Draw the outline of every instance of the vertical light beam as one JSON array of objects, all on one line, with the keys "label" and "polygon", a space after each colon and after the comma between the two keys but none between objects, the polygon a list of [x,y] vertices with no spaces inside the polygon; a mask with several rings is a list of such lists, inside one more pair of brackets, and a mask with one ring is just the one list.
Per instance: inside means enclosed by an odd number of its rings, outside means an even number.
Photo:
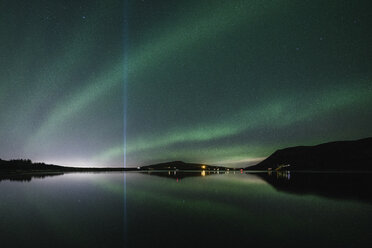
[{"label": "vertical light beam", "polygon": [[[123,39],[123,51],[124,55],[123,74],[123,165],[126,169],[126,163],[127,155],[126,151],[127,145],[127,112],[128,106],[127,108],[128,84],[128,55],[129,51],[128,24],[128,9],[129,5],[127,0],[124,1],[123,24],[123,30],[124,34]],[[126,186],[127,182],[126,173],[124,170],[123,187],[124,197],[123,201],[124,205],[124,224],[123,228],[124,234],[123,232],[124,238],[124,247],[126,247],[128,243],[128,237],[127,208],[127,188]]]}]

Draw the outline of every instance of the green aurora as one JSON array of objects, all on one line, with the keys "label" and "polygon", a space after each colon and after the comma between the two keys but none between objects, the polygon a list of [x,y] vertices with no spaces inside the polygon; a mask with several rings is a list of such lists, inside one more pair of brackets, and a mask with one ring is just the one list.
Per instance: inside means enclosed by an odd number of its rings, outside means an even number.
[{"label": "green aurora", "polygon": [[[3,58],[0,63],[0,157],[4,159],[26,157],[36,161],[75,166],[122,166],[124,154],[123,137],[127,140],[126,159],[128,167],[177,159],[193,162],[236,165],[256,163],[279,148],[296,145],[309,145],[333,140],[356,139],[372,135],[372,83],[371,38],[368,32],[372,23],[367,1],[257,1],[117,1],[21,1],[6,1],[1,2],[0,33],[3,38],[0,49]],[[124,111],[127,124],[126,133],[123,127]]]}]

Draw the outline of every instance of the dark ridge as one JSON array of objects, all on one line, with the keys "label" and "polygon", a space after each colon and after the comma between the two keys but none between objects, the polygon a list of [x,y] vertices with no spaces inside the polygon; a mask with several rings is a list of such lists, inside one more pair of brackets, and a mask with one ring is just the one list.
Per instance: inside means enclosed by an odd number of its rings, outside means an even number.
[{"label": "dark ridge", "polygon": [[219,166],[213,166],[204,164],[192,163],[186,163],[182,161],[171,161],[173,162],[168,162],[150,165],[144,166],[139,169],[144,170],[223,170],[230,169],[228,170],[232,169],[230,168]]},{"label": "dark ridge", "polygon": [[248,170],[262,170],[275,169],[282,165],[291,165],[285,169],[288,170],[318,170],[322,171],[327,170],[358,171],[372,171],[372,137],[353,141],[339,141],[321,144],[314,146],[300,146],[287,148],[278,150],[266,159],[256,165],[244,168]]}]

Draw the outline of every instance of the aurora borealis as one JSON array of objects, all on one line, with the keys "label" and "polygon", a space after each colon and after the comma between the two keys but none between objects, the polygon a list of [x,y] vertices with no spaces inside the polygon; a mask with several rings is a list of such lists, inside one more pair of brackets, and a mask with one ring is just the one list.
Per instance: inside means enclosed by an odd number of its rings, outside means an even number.
[{"label": "aurora borealis", "polygon": [[[0,55],[0,159],[24,158],[56,164],[76,166],[122,166],[124,154],[123,137],[126,137],[126,162],[129,167],[173,160],[214,164],[238,165],[255,163],[283,146],[310,145],[334,140],[357,139],[372,135],[372,38],[370,31],[372,20],[369,1],[271,1],[267,0],[153,1],[148,0],[68,1],[18,1],[5,0],[0,2]],[[127,124],[124,133],[124,118]]]}]

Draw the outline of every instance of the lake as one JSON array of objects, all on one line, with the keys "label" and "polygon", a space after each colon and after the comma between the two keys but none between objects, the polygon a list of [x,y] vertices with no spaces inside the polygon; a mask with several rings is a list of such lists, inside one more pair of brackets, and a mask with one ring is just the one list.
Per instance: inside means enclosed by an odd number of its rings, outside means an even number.
[{"label": "lake", "polygon": [[170,171],[169,172],[83,173],[74,173],[43,175],[31,175],[0,179],[0,237],[1,247],[192,247],[276,247],[372,247],[371,235],[372,231],[372,214],[371,173],[300,173],[291,172],[253,173],[239,172],[221,173],[201,171],[190,172]]}]

